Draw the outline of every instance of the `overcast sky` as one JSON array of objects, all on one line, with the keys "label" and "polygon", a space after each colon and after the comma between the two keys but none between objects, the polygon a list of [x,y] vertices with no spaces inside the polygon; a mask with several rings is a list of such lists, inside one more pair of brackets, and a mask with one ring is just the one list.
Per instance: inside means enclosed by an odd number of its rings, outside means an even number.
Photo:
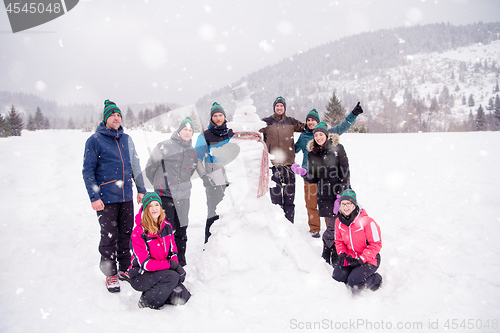
[{"label": "overcast sky", "polygon": [[199,97],[232,83],[242,77],[297,53],[346,36],[362,32],[410,25],[447,22],[456,25],[498,21],[500,16],[500,0],[411,0],[335,1],[297,0],[283,1],[263,0],[241,1],[213,0],[197,1],[133,0],[81,0],[76,7],[61,17],[42,25],[16,34],[12,33],[6,11],[0,8],[0,90],[29,92],[62,104],[86,102],[97,104],[108,98],[120,104],[139,102],[174,102],[182,104],[194,104]]}]

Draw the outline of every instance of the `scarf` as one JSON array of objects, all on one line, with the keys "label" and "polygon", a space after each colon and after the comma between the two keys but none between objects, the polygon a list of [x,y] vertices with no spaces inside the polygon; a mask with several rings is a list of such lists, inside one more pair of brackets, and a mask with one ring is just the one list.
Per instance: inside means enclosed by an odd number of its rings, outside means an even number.
[{"label": "scarf", "polygon": [[269,179],[269,168],[268,151],[267,146],[263,141],[260,133],[252,132],[236,132],[233,137],[237,139],[248,140],[255,140],[262,143],[264,148],[263,151],[260,170],[259,182],[259,186],[257,196],[259,198],[266,194],[269,189],[268,187]]},{"label": "scarf", "polygon": [[343,215],[343,213],[339,211],[338,215],[340,222],[349,227],[350,225],[359,214],[360,211],[359,206],[356,206],[356,207],[350,215],[348,216]]},{"label": "scarf", "polygon": [[218,136],[222,136],[227,135],[229,130],[227,127],[227,121],[225,120],[223,124],[219,126],[218,126],[211,120],[209,125],[209,129],[214,135]]}]

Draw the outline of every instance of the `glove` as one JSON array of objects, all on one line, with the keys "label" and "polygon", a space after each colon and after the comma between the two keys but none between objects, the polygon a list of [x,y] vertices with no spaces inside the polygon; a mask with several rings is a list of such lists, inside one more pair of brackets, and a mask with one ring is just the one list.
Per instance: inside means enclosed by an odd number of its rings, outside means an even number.
[{"label": "glove", "polygon": [[176,271],[179,275],[179,282],[182,283],[184,282],[186,275],[186,273],[183,267],[177,262],[173,260],[171,260],[170,263],[170,269]]},{"label": "glove", "polygon": [[356,116],[357,116],[362,113],[363,113],[363,110],[361,106],[360,107],[360,102],[358,102],[354,109],[353,108],[352,113]]},{"label": "glove", "polygon": [[304,168],[300,167],[300,165],[298,164],[294,164],[291,166],[291,170],[296,174],[303,176],[307,174],[307,170]]},{"label": "glove", "polygon": [[346,257],[346,260],[350,267],[355,267],[362,266],[364,264],[362,260],[354,258],[349,255],[349,256]]},{"label": "glove", "polygon": [[336,196],[336,200],[334,202],[334,207],[333,211],[335,215],[337,215],[340,207],[340,199],[341,195],[337,194]]},{"label": "glove", "polygon": [[338,260],[339,264],[344,267],[345,267],[349,266],[348,262],[346,260],[347,254],[345,252],[341,252],[339,255]]},{"label": "glove", "polygon": [[211,178],[208,175],[204,174],[206,175],[202,176],[203,184],[205,188],[210,187],[214,187],[215,185],[215,184]]}]

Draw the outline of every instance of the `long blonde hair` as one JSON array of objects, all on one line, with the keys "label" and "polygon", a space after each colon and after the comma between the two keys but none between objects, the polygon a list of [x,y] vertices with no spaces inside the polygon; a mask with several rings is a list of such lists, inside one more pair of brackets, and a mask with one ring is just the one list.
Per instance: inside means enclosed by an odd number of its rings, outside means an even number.
[{"label": "long blonde hair", "polygon": [[165,219],[165,214],[162,208],[160,214],[160,215],[155,222],[149,211],[149,207],[152,201],[146,205],[147,206],[143,208],[142,220],[141,224],[144,230],[152,234],[157,234],[162,221]]}]

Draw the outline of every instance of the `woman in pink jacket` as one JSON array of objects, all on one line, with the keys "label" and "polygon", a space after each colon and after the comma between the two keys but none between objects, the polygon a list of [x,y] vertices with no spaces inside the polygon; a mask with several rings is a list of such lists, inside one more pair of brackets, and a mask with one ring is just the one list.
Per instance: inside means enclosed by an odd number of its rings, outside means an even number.
[{"label": "woman in pink jacket", "polygon": [[334,267],[333,278],[338,281],[346,283],[354,293],[366,288],[374,291],[378,289],[382,282],[382,276],[376,272],[380,264],[380,252],[382,245],[380,228],[376,222],[368,216],[365,210],[360,208],[357,204],[356,195],[352,189],[347,189],[342,194],[340,198],[340,208],[335,221],[335,247],[339,256],[339,260]]},{"label": "woman in pink jacket", "polygon": [[136,290],[142,292],[138,305],[142,308],[146,307],[158,309],[167,303],[172,304],[185,303],[190,295],[182,284],[185,278],[186,272],[178,262],[177,255],[177,249],[174,239],[172,226],[165,219],[165,214],[161,205],[161,199],[157,193],[148,192],[144,195],[141,208],[135,218],[136,226],[132,233],[131,240],[133,253],[131,265],[128,271],[130,284]]}]

